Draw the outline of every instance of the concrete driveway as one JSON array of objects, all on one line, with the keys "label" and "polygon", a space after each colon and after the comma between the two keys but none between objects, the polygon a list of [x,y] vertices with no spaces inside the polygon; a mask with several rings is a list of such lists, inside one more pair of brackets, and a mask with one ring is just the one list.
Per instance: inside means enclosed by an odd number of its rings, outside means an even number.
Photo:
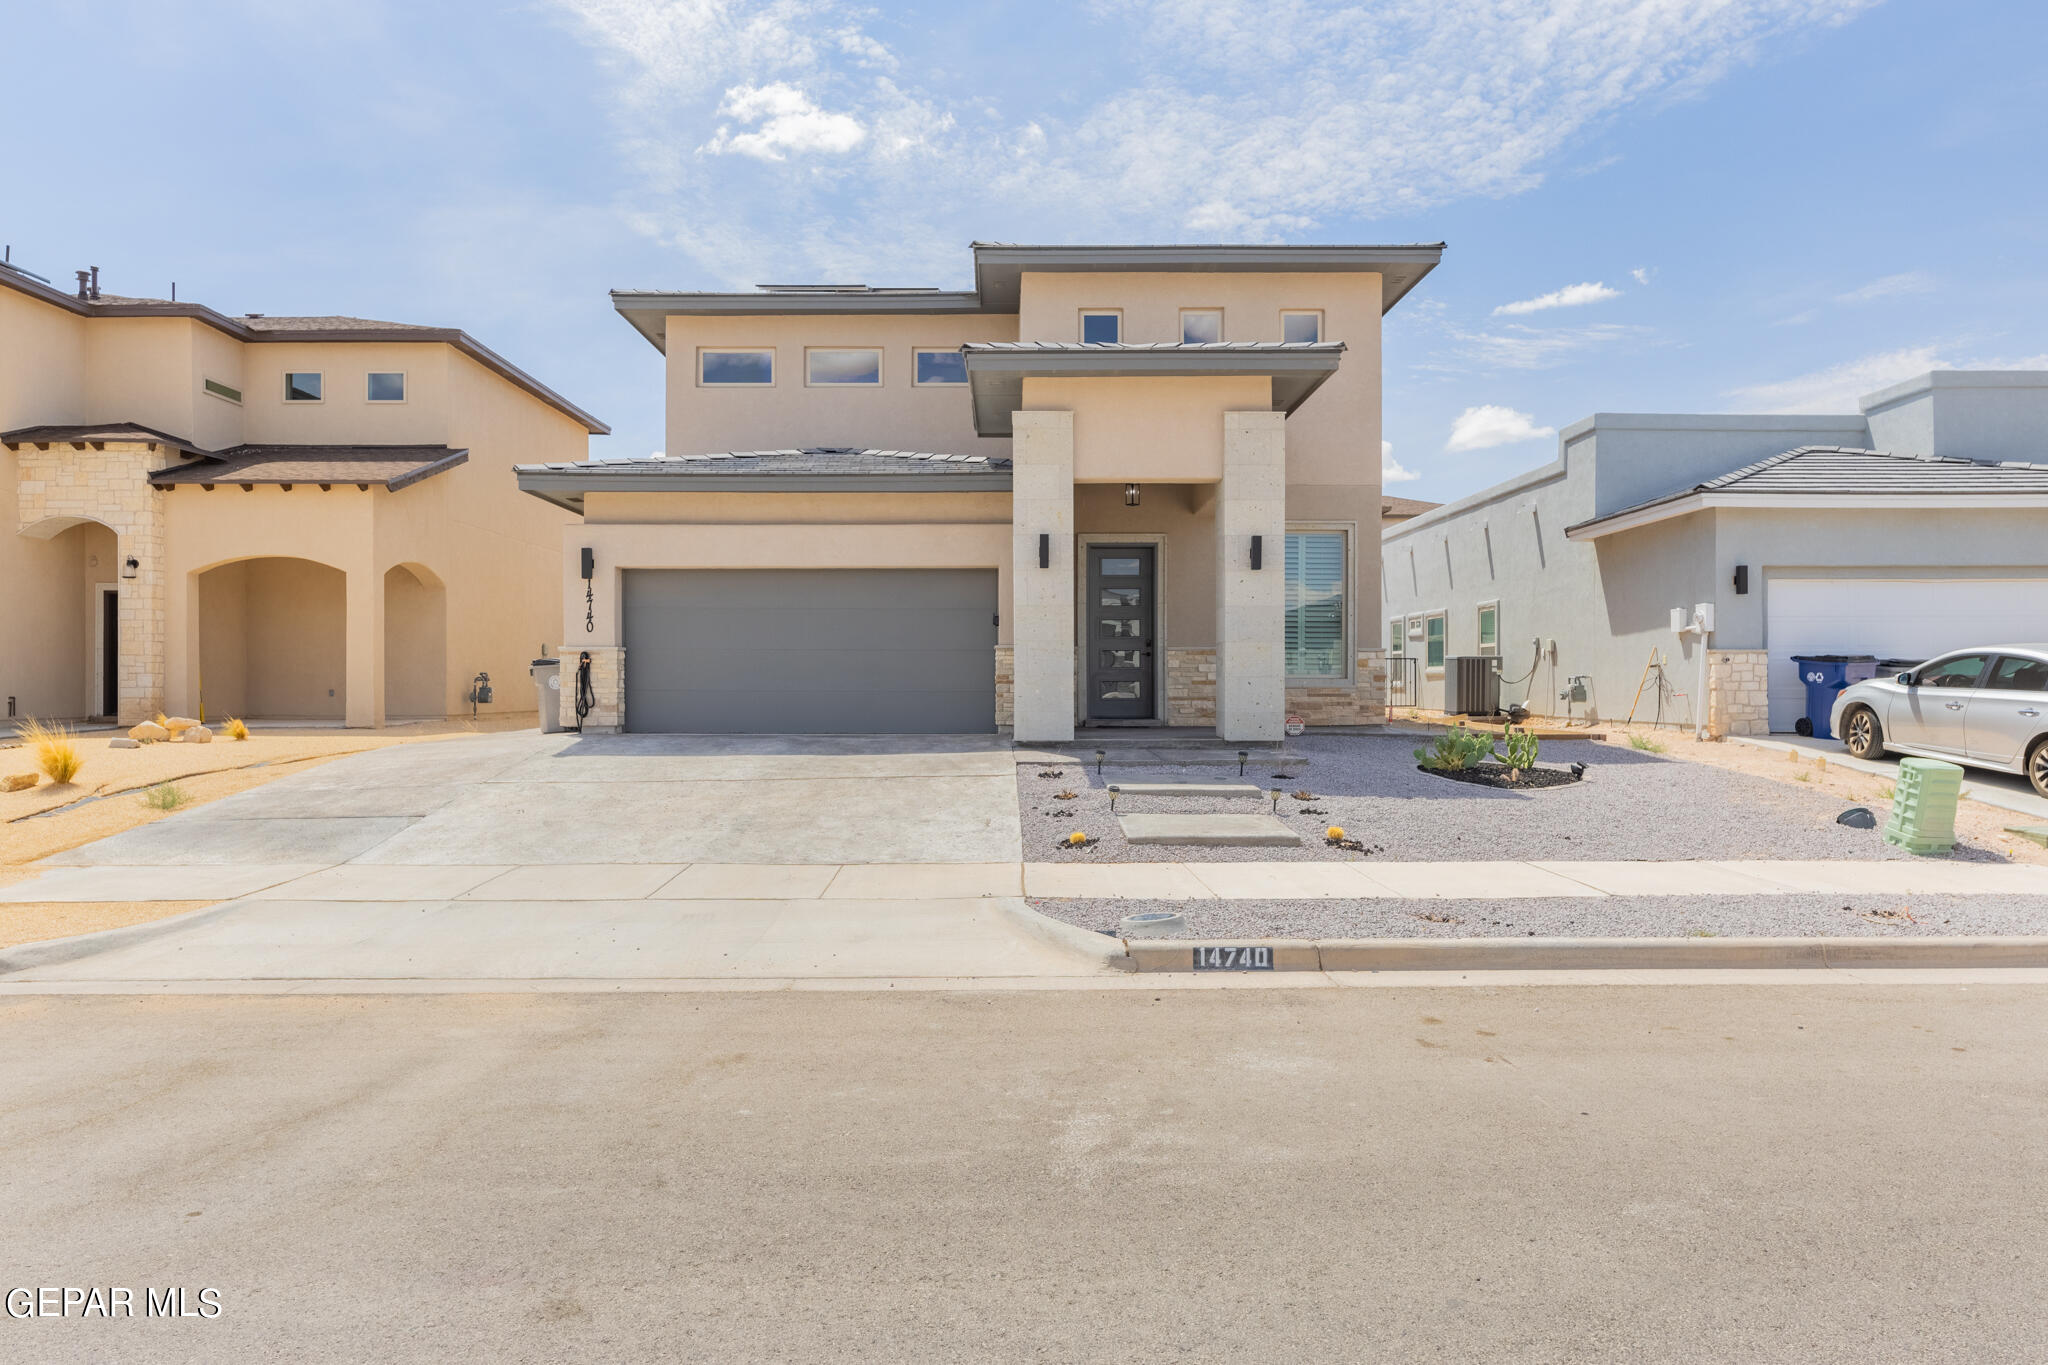
[{"label": "concrete driveway", "polygon": [[1013,751],[991,737],[585,737],[526,733],[408,745],[359,754],[56,856],[41,876],[0,890],[0,900],[219,899],[229,904],[177,921],[0,955],[17,980],[480,979],[1063,975],[1100,970],[1112,941],[1043,920],[1024,904]]}]

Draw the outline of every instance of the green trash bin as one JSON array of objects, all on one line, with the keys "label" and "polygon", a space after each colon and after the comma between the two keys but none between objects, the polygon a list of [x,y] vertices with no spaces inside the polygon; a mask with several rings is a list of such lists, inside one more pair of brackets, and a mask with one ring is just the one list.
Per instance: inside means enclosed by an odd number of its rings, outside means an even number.
[{"label": "green trash bin", "polygon": [[1962,767],[1942,761],[1911,757],[1902,759],[1890,818],[1883,832],[1884,841],[1916,854],[1945,853],[1955,845],[1955,816],[1963,775]]}]

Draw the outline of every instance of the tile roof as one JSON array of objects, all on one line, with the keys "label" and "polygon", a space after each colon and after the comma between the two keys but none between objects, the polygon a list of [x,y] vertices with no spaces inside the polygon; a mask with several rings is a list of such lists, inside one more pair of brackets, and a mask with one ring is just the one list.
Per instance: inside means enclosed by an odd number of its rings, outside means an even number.
[{"label": "tile roof", "polygon": [[[1958,456],[1914,455],[1844,446],[1804,446],[1758,461],[1715,478],[1565,527],[1568,537],[1626,519],[1630,526],[1691,510],[1676,506],[1696,498],[1716,500],[1712,505],[1739,506],[1744,498],[1895,498],[1910,508],[1913,499],[1996,496],[2048,496],[2048,463],[1974,460]],[[1661,507],[1667,512],[1645,517]]]},{"label": "tile roof", "polygon": [[1807,446],[1762,460],[1673,495],[1680,496],[1695,492],[1782,493],[1940,494],[2025,492],[2048,493],[2048,464],[1982,461],[1952,456],[1919,456],[1849,447]]},{"label": "tile roof", "polygon": [[1101,353],[1163,354],[1238,353],[1263,354],[1267,353],[1340,354],[1346,349],[1342,342],[1274,342],[1240,341],[1198,343],[1180,342],[1141,343],[1112,343],[1060,341],[969,342],[959,349],[971,353],[1092,354]]},{"label": "tile roof", "polygon": [[45,425],[18,429],[0,434],[0,445],[73,443],[152,442],[193,454],[209,453],[187,440],[135,423],[122,422],[72,425]]},{"label": "tile roof", "polygon": [[156,471],[149,478],[159,488],[184,485],[245,484],[287,485],[308,484],[378,484],[393,492],[466,462],[470,452],[441,445],[241,445],[206,456],[196,461]]},{"label": "tile roof", "polygon": [[1423,500],[1390,496],[1383,496],[1381,511],[1382,517],[1412,517],[1433,510],[1443,504]]},{"label": "tile roof", "polygon": [[936,477],[1010,471],[1011,459],[1001,457],[838,447],[728,452],[516,466],[518,472],[578,473],[600,478],[657,475],[675,477],[757,475],[761,476],[907,474]]}]

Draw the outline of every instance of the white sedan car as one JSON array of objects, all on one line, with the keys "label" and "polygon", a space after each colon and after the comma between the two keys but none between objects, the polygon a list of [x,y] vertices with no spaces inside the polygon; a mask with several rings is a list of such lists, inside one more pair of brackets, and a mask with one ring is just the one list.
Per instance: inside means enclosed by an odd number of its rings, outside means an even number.
[{"label": "white sedan car", "polygon": [[1973,649],[1942,655],[1903,673],[1854,683],[1839,694],[1831,711],[1831,727],[1856,757],[1874,759],[1893,751],[2026,775],[2037,793],[2048,797],[2048,644],[2022,644]]}]

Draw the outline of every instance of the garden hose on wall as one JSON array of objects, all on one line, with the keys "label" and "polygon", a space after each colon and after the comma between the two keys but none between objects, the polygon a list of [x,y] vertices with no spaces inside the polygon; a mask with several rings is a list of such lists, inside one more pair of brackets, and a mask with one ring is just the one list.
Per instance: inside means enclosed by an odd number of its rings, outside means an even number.
[{"label": "garden hose on wall", "polygon": [[584,719],[594,708],[594,691],[591,680],[591,655],[586,651],[580,654],[575,686],[575,706],[577,717],[576,731],[582,732]]}]

